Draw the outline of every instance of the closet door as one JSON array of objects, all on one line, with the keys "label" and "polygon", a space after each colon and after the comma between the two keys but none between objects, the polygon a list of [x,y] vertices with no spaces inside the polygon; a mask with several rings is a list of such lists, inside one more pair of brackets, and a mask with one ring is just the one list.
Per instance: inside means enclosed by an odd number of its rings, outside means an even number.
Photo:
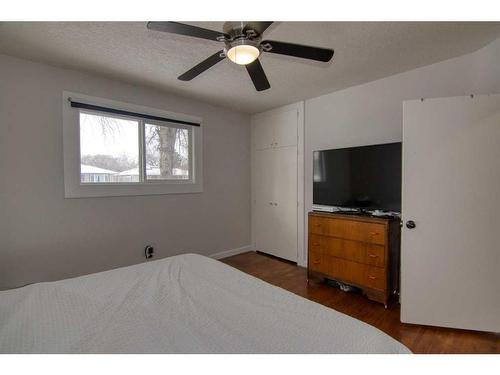
[{"label": "closet door", "polygon": [[298,258],[298,170],[297,138],[298,132],[298,110],[296,106],[285,110],[257,115],[252,121],[252,152],[253,156],[252,169],[252,194],[253,198],[252,215],[252,232],[255,249],[278,257],[297,262]]},{"label": "closet door", "polygon": [[272,217],[274,234],[272,244],[267,251],[271,254],[292,261],[297,261],[297,159],[297,151],[296,147],[285,147],[273,149],[273,165],[272,190],[273,213]]},{"label": "closet door", "polygon": [[266,150],[259,150],[254,153],[253,178],[253,195],[254,199],[253,206],[253,227],[255,245],[256,249],[261,250],[274,248],[275,227],[275,208],[273,200],[274,162],[274,152],[271,148]]},{"label": "closet door", "polygon": [[500,208],[500,95],[461,97],[419,100],[404,102],[403,151],[403,218],[401,280],[401,321],[409,323],[500,332],[500,243],[498,233],[498,215]]},{"label": "closet door", "polygon": [[274,116],[272,121],[273,127],[273,135],[274,139],[273,143],[274,147],[279,147],[296,146],[297,144],[298,113],[296,109],[293,109],[288,111],[280,113]]},{"label": "closet door", "polygon": [[264,117],[253,124],[253,129],[252,133],[253,139],[253,146],[254,150],[261,150],[268,149],[274,146],[275,140],[275,131],[272,119],[268,117]]}]

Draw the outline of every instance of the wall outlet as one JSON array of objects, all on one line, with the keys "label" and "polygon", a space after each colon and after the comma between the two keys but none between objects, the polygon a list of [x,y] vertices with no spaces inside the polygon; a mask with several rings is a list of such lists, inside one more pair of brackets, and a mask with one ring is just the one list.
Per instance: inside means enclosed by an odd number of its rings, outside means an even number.
[{"label": "wall outlet", "polygon": [[154,250],[153,246],[149,245],[147,245],[144,250],[144,254],[146,259],[149,259],[153,257],[154,255]]}]

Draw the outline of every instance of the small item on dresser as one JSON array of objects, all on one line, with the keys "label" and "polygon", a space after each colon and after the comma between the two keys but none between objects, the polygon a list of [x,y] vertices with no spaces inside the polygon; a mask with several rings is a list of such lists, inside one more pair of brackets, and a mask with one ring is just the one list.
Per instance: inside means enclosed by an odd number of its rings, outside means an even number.
[{"label": "small item on dresser", "polygon": [[391,211],[377,210],[379,209],[372,211],[368,211],[372,216],[379,217],[400,218],[400,213],[398,212]]}]

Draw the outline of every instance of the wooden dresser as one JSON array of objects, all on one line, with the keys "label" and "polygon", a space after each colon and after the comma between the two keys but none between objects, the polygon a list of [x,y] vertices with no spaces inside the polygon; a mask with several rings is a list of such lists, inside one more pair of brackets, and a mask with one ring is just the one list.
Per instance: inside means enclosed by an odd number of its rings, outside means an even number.
[{"label": "wooden dresser", "polygon": [[331,279],[361,288],[363,292],[369,299],[383,303],[386,308],[391,296],[398,294],[399,287],[400,219],[377,218],[363,215],[353,215],[310,212],[309,219],[308,274],[308,278],[315,276]]}]

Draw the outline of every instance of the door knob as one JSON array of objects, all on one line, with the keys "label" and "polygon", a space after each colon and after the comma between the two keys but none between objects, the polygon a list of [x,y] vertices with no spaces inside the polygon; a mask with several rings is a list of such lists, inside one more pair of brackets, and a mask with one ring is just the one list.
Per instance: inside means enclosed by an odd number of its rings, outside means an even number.
[{"label": "door knob", "polygon": [[408,220],[406,223],[406,227],[409,229],[414,229],[416,226],[415,222],[412,220]]}]

